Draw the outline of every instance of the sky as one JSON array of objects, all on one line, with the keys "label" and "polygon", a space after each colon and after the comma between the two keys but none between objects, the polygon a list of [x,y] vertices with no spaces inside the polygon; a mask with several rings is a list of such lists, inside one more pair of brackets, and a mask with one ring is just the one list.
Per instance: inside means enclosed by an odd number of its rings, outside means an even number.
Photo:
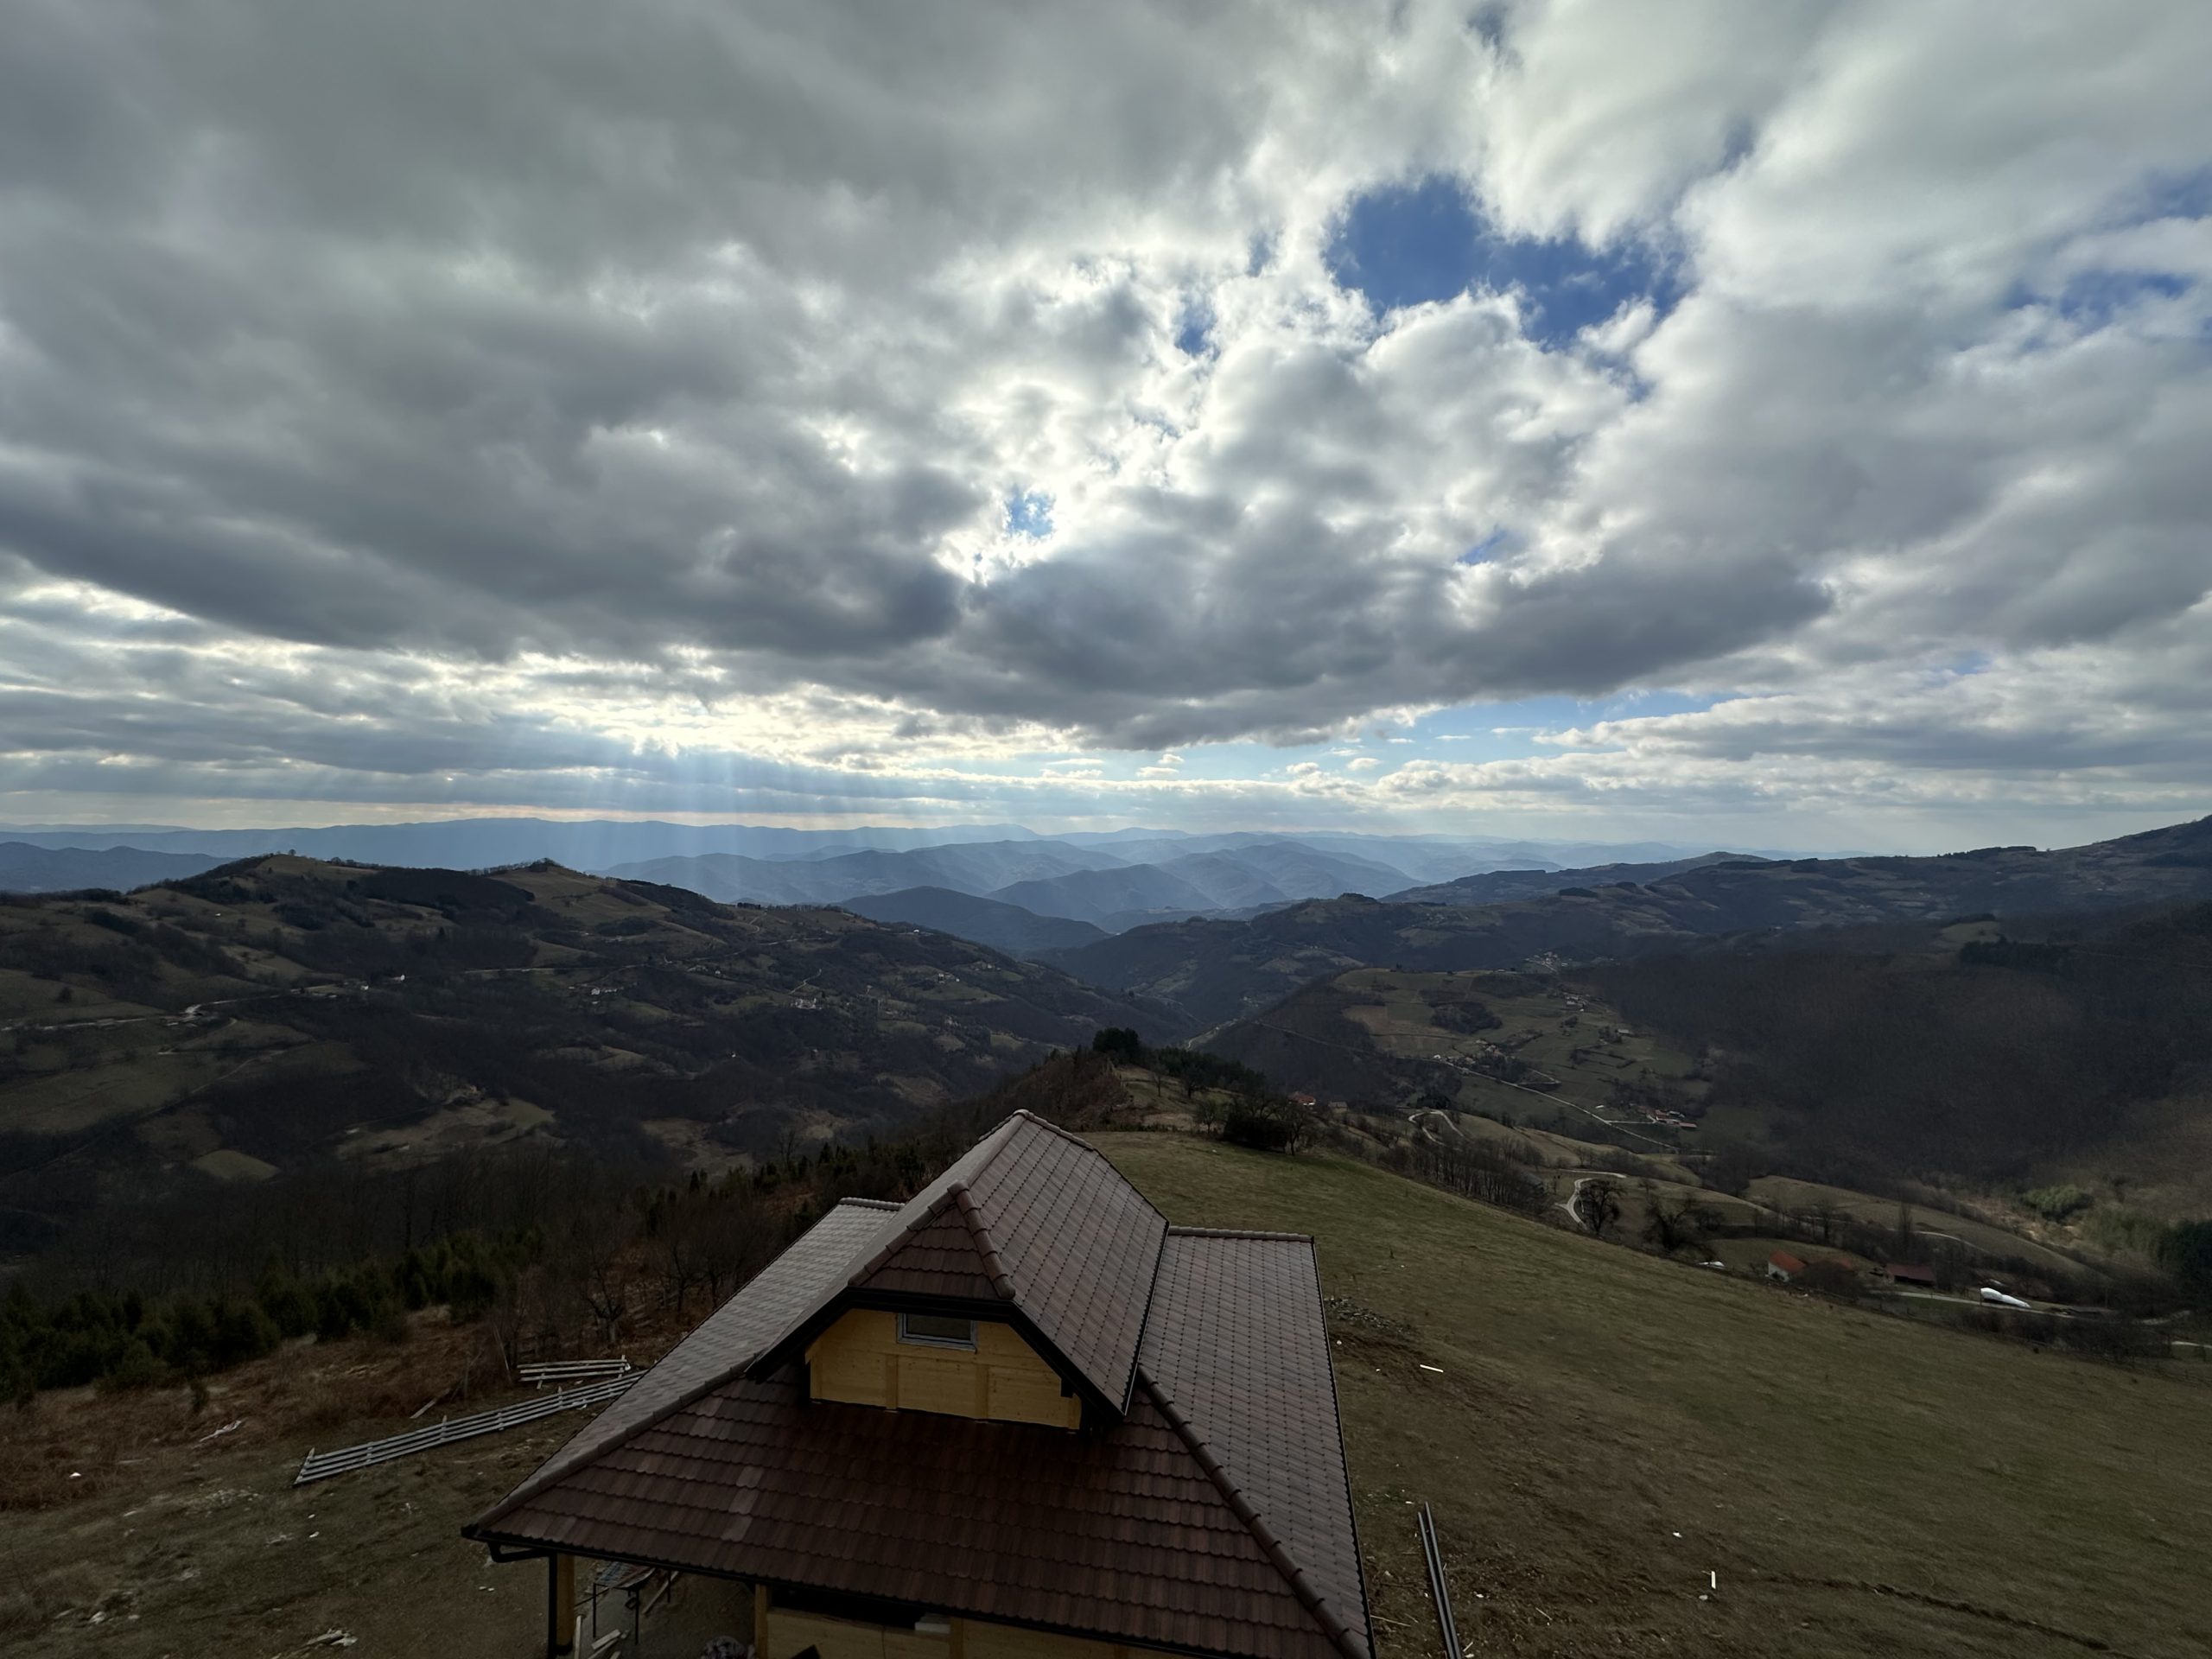
[{"label": "sky", "polygon": [[1329,828],[1899,850],[2087,841],[2212,810],[2212,6],[1787,3],[875,5],[713,0],[389,0],[355,7],[209,0],[0,0],[0,822],[283,824],[518,812],[817,823],[1018,820],[1036,827]]}]

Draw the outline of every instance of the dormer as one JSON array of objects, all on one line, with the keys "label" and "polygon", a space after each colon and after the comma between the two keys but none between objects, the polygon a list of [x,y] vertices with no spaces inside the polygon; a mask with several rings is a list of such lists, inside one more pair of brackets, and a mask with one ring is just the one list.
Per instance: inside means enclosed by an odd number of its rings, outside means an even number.
[{"label": "dormer", "polygon": [[792,1372],[791,1384],[810,1401],[1077,1428],[1116,1424],[1127,1414],[1150,1298],[1168,1228],[1163,1217],[1085,1144],[1023,1113],[986,1138],[906,1205],[887,1211],[874,1249],[747,1366],[747,1375],[763,1380]]},{"label": "dormer", "polygon": [[804,1380],[810,1401],[1077,1429],[1082,1424],[1082,1403],[1075,1390],[1014,1326],[1001,1319],[924,1311],[855,1307],[842,1313],[805,1347]]}]

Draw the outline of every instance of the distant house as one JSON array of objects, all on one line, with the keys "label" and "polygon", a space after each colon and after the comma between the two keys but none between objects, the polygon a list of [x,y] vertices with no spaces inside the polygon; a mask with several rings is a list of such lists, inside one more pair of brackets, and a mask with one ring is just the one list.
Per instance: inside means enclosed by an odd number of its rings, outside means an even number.
[{"label": "distant house", "polygon": [[1804,1271],[1807,1264],[1802,1259],[1789,1252],[1777,1249],[1770,1254],[1766,1268],[1767,1276],[1787,1283]]},{"label": "distant house", "polygon": [[1311,1093],[1300,1091],[1294,1093],[1290,1097],[1294,1103],[1303,1108],[1312,1108],[1317,1105],[1317,1098]]},{"label": "distant house", "polygon": [[1887,1274],[1892,1282],[1920,1288],[1933,1289],[1936,1287],[1936,1274],[1931,1265],[1894,1263],[1888,1266]]},{"label": "distant house", "polygon": [[548,1655],[571,1649],[580,1560],[683,1573],[694,1614],[706,1604],[761,1659],[1373,1659],[1374,1651],[1313,1242],[1304,1236],[1171,1226],[1096,1149],[1039,1118],[1018,1111],[904,1205],[849,1198],[838,1205],[518,1488],[465,1530],[501,1559],[547,1562]]}]

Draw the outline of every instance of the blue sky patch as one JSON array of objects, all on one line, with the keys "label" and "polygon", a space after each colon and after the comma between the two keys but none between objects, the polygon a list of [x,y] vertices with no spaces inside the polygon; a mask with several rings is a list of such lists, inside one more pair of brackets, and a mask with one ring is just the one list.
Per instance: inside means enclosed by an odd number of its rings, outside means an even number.
[{"label": "blue sky patch", "polygon": [[1459,556],[1457,563],[1471,566],[1485,563],[1499,555],[1514,550],[1516,543],[1511,531],[1500,527],[1489,532]]},{"label": "blue sky patch", "polygon": [[1053,529],[1052,511],[1054,498],[1049,493],[1034,491],[1017,491],[1008,493],[1005,501],[1006,524],[1009,533],[1031,539],[1041,539],[1050,537]]},{"label": "blue sky patch", "polygon": [[1211,308],[1201,301],[1192,300],[1185,303],[1179,319],[1174,341],[1177,349],[1187,356],[1196,357],[1208,354],[1211,348],[1211,334],[1214,319]]},{"label": "blue sky patch", "polygon": [[1627,303],[1648,297],[1663,315],[1683,292],[1679,279],[1649,247],[1632,238],[1605,251],[1591,248],[1576,238],[1547,239],[1503,236],[1477,210],[1456,180],[1433,175],[1414,185],[1387,188],[1354,197],[1325,257],[1338,283],[1362,293],[1379,314],[1404,306],[1450,299],[1471,288],[1517,291],[1522,300],[1530,337],[1548,350],[1567,346],[1581,328],[1609,319]]}]

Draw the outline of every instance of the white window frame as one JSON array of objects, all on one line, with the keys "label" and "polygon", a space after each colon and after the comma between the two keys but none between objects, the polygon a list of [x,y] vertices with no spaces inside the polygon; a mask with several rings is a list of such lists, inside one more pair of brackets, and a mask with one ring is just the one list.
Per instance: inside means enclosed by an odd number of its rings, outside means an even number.
[{"label": "white window frame", "polygon": [[[976,1321],[971,1319],[967,1321],[969,1333],[965,1340],[935,1335],[917,1333],[909,1330],[909,1313],[902,1312],[898,1314],[897,1337],[900,1343],[974,1352],[977,1346]],[[958,1316],[923,1315],[926,1318],[954,1318]]]}]

